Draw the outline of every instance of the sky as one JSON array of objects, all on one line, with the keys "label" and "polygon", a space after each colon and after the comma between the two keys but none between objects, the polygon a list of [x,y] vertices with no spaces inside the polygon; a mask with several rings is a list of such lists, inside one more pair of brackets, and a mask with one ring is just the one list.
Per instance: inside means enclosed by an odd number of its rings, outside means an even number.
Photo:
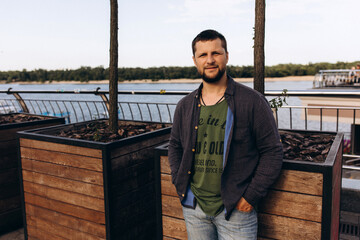
[{"label": "sky", "polygon": [[[119,67],[193,66],[191,42],[198,33],[206,29],[215,29],[224,35],[228,41],[229,64],[237,66],[253,65],[253,31],[255,15],[255,0],[119,0]],[[95,67],[99,66],[108,67],[109,63],[110,27],[110,0],[0,0],[0,71],[45,69],[74,69],[84,66]],[[269,66],[286,63],[301,64],[344,61],[349,62],[360,60],[360,27],[360,0],[266,0],[265,65]]]}]

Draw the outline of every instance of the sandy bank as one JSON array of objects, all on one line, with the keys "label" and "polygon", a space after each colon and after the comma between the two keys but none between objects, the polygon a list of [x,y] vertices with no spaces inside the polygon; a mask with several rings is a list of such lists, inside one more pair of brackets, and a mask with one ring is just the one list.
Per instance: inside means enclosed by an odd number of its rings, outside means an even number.
[{"label": "sandy bank", "polygon": [[[126,81],[120,83],[200,83],[202,79],[185,79],[163,80],[153,81],[151,80],[146,79],[142,80],[138,80]],[[314,80],[314,76],[290,76],[286,77],[275,77],[265,78],[265,82],[286,81],[312,81]],[[47,81],[43,83],[45,84],[108,84],[110,80],[98,80],[94,81],[85,82],[73,81],[53,81],[51,82]],[[254,78],[236,78],[234,79],[238,82],[252,82]],[[16,82],[16,84],[40,84],[40,82]],[[0,84],[6,84],[5,81],[0,81]]]}]

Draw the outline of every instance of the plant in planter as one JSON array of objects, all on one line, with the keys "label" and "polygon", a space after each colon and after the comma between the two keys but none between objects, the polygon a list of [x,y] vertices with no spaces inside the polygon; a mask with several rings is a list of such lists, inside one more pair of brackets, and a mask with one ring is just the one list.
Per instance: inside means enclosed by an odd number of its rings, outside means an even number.
[{"label": "plant in planter", "polygon": [[0,174],[0,234],[18,228],[23,225],[20,200],[20,191],[18,161],[18,147],[17,132],[25,130],[56,125],[65,123],[65,118],[59,118],[22,113],[13,113],[9,114],[1,114],[0,117]]},{"label": "plant in planter", "polygon": [[[259,205],[259,228],[258,239],[337,239],[339,230],[341,175],[343,134],[339,133],[286,130],[280,130],[284,147],[285,159],[280,177],[270,190],[267,196]],[[158,225],[158,239],[166,238],[187,239],[186,228],[182,213],[182,209],[175,188],[171,182],[170,168],[167,157],[167,145],[157,148],[157,156],[155,160],[157,172],[157,191],[158,213],[157,217]]]},{"label": "plant in planter", "polygon": [[286,98],[288,97],[287,92],[288,90],[287,89],[283,89],[282,94],[281,92],[281,96],[279,96],[270,100],[269,101],[270,107],[276,111],[277,111],[279,107],[280,109],[285,103],[287,106]]}]

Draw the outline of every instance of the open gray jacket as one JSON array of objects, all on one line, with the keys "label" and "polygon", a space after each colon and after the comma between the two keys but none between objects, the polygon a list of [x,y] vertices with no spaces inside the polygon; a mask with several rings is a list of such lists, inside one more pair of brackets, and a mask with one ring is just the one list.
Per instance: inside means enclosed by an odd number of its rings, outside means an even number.
[{"label": "open gray jacket", "polygon": [[[268,189],[278,177],[282,167],[283,151],[276,124],[269,104],[263,95],[252,89],[236,82],[229,75],[225,96],[228,106],[225,131],[223,165],[224,169],[221,178],[221,195],[226,213],[226,219],[228,219],[242,196],[251,206],[256,206],[260,199],[266,195]],[[199,97],[202,87],[202,83],[199,88],[180,100],[176,107],[169,145],[168,154],[172,177],[172,181],[175,186],[181,202],[185,206],[194,207],[195,200],[190,188],[190,184],[195,148],[200,110],[200,101]]]}]

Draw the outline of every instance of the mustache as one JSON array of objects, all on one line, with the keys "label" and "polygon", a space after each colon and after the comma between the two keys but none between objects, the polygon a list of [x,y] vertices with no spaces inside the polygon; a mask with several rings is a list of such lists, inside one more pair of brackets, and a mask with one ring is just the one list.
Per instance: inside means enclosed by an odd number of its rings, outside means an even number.
[{"label": "mustache", "polygon": [[209,65],[205,66],[205,69],[212,68],[218,68],[218,65]]}]

